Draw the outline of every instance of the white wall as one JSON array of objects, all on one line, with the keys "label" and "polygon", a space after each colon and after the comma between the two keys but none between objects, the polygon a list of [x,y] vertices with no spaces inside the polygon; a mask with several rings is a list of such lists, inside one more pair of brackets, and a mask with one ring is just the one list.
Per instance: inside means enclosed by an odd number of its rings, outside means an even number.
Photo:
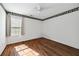
[{"label": "white wall", "polygon": [[61,43],[74,47],[79,49],[79,11],[78,11],[71,13],[67,14],[54,18],[44,21],[43,22],[43,36],[47,38]]},{"label": "white wall", "polygon": [[6,45],[5,34],[6,33],[5,30],[5,26],[6,22],[5,24],[6,18],[6,14],[3,8],[0,6],[0,55],[4,49]]},{"label": "white wall", "polygon": [[40,38],[41,36],[41,30],[42,22],[41,21],[28,18],[24,18],[24,29],[25,35],[19,36],[12,36],[7,38],[7,44],[16,43],[17,42],[24,41],[36,38]]},{"label": "white wall", "polygon": [[41,37],[41,33],[42,29],[41,30],[42,22],[38,20],[28,19],[30,18],[24,18],[24,28],[25,34],[28,38],[33,37],[31,38],[36,38]]}]

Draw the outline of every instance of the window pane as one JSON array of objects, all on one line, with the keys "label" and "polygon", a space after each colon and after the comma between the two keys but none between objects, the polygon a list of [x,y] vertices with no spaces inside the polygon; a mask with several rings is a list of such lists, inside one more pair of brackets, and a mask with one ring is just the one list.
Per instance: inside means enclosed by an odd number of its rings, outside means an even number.
[{"label": "window pane", "polygon": [[22,17],[12,15],[11,18],[11,27],[21,27]]},{"label": "window pane", "polygon": [[21,35],[21,29],[22,17],[17,16],[13,15],[11,15],[11,36]]},{"label": "window pane", "polygon": [[11,36],[21,35],[21,28],[11,28]]}]

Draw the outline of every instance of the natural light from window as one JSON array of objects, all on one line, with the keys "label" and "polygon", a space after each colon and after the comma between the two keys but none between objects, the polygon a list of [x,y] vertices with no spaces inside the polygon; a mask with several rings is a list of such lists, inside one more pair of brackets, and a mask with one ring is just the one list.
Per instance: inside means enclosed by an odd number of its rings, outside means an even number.
[{"label": "natural light from window", "polygon": [[21,29],[22,21],[22,17],[11,15],[11,36],[21,35]]},{"label": "natural light from window", "polygon": [[28,45],[23,44],[15,47],[14,46],[14,50],[15,54],[18,54],[20,56],[38,56],[40,54],[27,46]]}]

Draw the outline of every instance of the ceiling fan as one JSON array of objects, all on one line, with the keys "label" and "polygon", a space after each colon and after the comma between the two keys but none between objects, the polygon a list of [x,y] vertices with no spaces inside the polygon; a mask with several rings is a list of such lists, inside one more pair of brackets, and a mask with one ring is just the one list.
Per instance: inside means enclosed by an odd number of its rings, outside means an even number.
[{"label": "ceiling fan", "polygon": [[38,14],[43,10],[40,5],[37,5],[32,9],[35,10]]}]

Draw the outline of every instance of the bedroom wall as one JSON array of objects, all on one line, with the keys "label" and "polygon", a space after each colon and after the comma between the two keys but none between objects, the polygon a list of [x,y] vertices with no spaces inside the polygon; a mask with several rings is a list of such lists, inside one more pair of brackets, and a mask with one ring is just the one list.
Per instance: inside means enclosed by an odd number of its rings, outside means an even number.
[{"label": "bedroom wall", "polygon": [[12,36],[7,38],[7,44],[9,44],[19,42],[28,40],[38,38],[42,37],[41,36],[41,30],[42,22],[41,21],[28,18],[24,18],[24,27],[23,25],[24,29],[24,32],[25,34],[21,36]]},{"label": "bedroom wall", "polygon": [[41,37],[41,33],[42,31],[41,27],[42,25],[42,21],[30,19],[28,18],[24,18],[24,30],[25,36],[29,37],[28,38],[32,37],[33,38],[37,38]]},{"label": "bedroom wall", "polygon": [[6,33],[5,30],[5,26],[6,22],[5,24],[6,18],[6,14],[4,10],[1,6],[0,4],[0,55],[2,53],[6,45],[6,41],[5,34]]},{"label": "bedroom wall", "polygon": [[43,21],[43,37],[56,41],[70,46],[74,47],[79,49],[79,11],[75,11],[77,12],[74,12],[67,14],[57,17],[49,19],[50,20]]}]

